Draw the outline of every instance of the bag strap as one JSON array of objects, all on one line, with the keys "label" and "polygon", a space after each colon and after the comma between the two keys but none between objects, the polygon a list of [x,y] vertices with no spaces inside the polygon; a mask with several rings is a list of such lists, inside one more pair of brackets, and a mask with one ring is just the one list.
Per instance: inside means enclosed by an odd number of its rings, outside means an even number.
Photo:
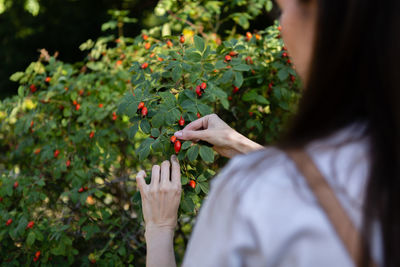
[{"label": "bag strap", "polygon": [[[359,266],[361,257],[362,239],[358,231],[337,198],[334,192],[309,155],[304,150],[287,150],[286,153],[294,162],[297,168],[302,174],[304,176],[309,187],[316,197],[318,202],[325,212],[327,216],[344,245],[356,266]],[[375,262],[371,259],[372,264],[369,266],[377,266]]]}]

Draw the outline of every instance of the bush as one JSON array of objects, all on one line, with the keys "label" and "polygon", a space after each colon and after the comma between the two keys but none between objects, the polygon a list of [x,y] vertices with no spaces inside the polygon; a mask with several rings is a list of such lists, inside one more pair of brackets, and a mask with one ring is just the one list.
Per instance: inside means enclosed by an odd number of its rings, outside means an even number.
[{"label": "bush", "polygon": [[[81,265],[85,266],[95,263],[101,266],[145,266],[145,247],[139,195],[136,189],[135,174],[140,169],[147,169],[177,152],[181,162],[183,191],[175,246],[178,262],[182,259],[194,219],[209,188],[209,181],[226,161],[215,156],[212,148],[203,143],[182,142],[180,149],[175,148],[170,139],[174,132],[201,116],[216,113],[242,133],[259,142],[266,144],[274,142],[286,119],[294,111],[299,93],[299,85],[281,40],[277,25],[244,36],[231,32],[227,35],[217,32],[222,20],[232,20],[237,26],[246,29],[251,20],[259,14],[263,8],[271,8],[270,1],[246,1],[253,3],[252,8],[241,13],[229,13],[239,5],[224,6],[221,1],[207,1],[201,5],[195,1],[186,0],[184,9],[176,1],[161,1],[154,12],[166,19],[162,25],[143,31],[142,35],[134,38],[110,35],[82,44],[80,48],[89,52],[85,61],[71,65],[62,62],[42,51],[40,58],[23,72],[16,73],[10,78],[20,83],[18,95],[0,102],[0,145],[3,152],[0,156],[0,222],[1,260],[9,265],[32,264],[47,266]],[[112,11],[113,20],[103,25],[103,30],[117,30],[122,35],[123,24],[132,22],[124,11]]]}]

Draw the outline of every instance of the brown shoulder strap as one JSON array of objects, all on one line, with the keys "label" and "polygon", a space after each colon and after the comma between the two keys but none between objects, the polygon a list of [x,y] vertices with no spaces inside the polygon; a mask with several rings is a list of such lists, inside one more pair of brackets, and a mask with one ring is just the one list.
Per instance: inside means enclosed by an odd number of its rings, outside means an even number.
[{"label": "brown shoulder strap", "polygon": [[[361,248],[362,241],[361,236],[337,198],[334,192],[313,161],[307,153],[302,150],[290,150],[285,153],[293,160],[298,169],[306,179],[308,185],[316,197],[321,207],[322,207],[338,235],[342,241],[355,264],[358,266],[361,254]],[[374,262],[371,266],[377,266]]]}]

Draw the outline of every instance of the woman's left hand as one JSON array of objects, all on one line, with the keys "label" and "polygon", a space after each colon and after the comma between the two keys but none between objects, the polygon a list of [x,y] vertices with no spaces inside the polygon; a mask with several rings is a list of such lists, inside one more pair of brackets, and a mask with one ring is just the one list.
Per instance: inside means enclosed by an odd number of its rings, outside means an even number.
[{"label": "woman's left hand", "polygon": [[146,227],[146,232],[161,230],[174,231],[177,224],[177,215],[181,197],[181,181],[180,166],[176,155],[171,155],[171,163],[169,160],[162,162],[161,167],[155,164],[152,169],[151,182],[148,186],[144,179],[146,175],[144,171],[140,171],[137,175],[136,179],[141,194],[143,215]]}]

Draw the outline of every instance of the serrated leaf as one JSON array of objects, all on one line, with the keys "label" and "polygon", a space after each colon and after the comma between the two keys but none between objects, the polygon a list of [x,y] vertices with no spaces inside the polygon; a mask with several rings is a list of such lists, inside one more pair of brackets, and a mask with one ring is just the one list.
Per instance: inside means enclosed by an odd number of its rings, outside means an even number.
[{"label": "serrated leaf", "polygon": [[16,82],[20,80],[25,74],[24,72],[17,72],[15,73],[10,76],[10,80]]},{"label": "serrated leaf", "polygon": [[197,145],[192,146],[190,149],[188,149],[186,154],[188,159],[192,162],[193,162],[197,159],[199,152],[199,146]]},{"label": "serrated leaf", "polygon": [[205,146],[200,146],[200,150],[199,153],[201,157],[204,161],[208,163],[212,163],[214,160],[214,152],[212,148]]},{"label": "serrated leaf", "polygon": [[192,52],[187,54],[188,60],[193,61],[191,62],[196,62],[196,63],[201,61],[202,56],[197,52]]},{"label": "serrated leaf", "polygon": [[205,44],[203,38],[199,37],[201,36],[195,35],[194,38],[194,42],[196,49],[202,53],[203,53],[203,52],[205,48]]},{"label": "serrated leaf", "polygon": [[30,231],[27,237],[26,242],[29,247],[30,247],[34,244],[36,237],[35,233],[32,231]]},{"label": "serrated leaf", "polygon": [[151,128],[150,124],[147,119],[144,119],[140,121],[140,128],[142,131],[143,132],[147,134],[151,132],[150,131]]},{"label": "serrated leaf", "polygon": [[160,133],[159,129],[155,128],[152,128],[151,131],[151,136],[156,137],[157,137],[161,134]]},{"label": "serrated leaf", "polygon": [[129,139],[133,139],[135,136],[137,132],[139,127],[138,124],[134,124],[136,125],[131,126],[128,131],[128,137]]},{"label": "serrated leaf", "polygon": [[187,149],[192,145],[192,141],[185,141],[182,145],[182,150],[186,150]]},{"label": "serrated leaf", "polygon": [[177,65],[172,71],[172,78],[174,82],[178,81],[181,77],[182,73],[182,69],[180,65]]},{"label": "serrated leaf", "polygon": [[249,71],[250,69],[250,67],[246,64],[240,64],[235,66],[234,65],[233,70],[240,71]]},{"label": "serrated leaf", "polygon": [[161,112],[156,113],[152,119],[151,122],[153,127],[158,128],[162,126],[164,124],[165,116],[164,112],[160,111]]},{"label": "serrated leaf", "polygon": [[234,85],[238,87],[241,87],[243,83],[243,76],[241,72],[235,72],[235,76]]},{"label": "serrated leaf", "polygon": [[279,70],[277,75],[281,82],[282,81],[283,81],[287,79],[289,75],[289,73],[287,69],[286,68],[282,68],[284,69]]}]

